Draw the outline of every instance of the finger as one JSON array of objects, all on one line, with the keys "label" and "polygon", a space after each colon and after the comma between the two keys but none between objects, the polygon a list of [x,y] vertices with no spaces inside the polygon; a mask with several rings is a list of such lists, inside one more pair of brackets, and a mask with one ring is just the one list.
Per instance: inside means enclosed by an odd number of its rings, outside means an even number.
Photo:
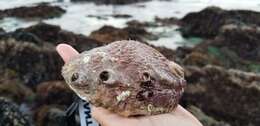
[{"label": "finger", "polygon": [[57,51],[64,61],[64,62],[68,62],[70,59],[79,54],[74,48],[67,44],[59,44],[56,48]]},{"label": "finger", "polygon": [[196,123],[201,126],[203,125],[198,121],[199,120],[195,117],[188,111],[180,105],[178,105],[174,112],[170,113],[176,116],[182,116],[184,118],[194,120],[192,121]]},{"label": "finger", "polygon": [[93,117],[94,118],[103,126],[122,126],[123,123],[124,125],[125,126],[131,126],[137,123],[138,122],[134,119],[126,118],[111,112],[101,107],[96,107],[92,106],[91,111],[92,109],[92,113],[91,113]]},{"label": "finger", "polygon": [[91,108],[92,112],[93,113],[91,113],[93,117],[94,118],[103,126],[107,126],[111,123],[108,121],[118,120],[118,117],[117,117],[109,112],[109,111],[104,109],[100,107],[93,107]]}]

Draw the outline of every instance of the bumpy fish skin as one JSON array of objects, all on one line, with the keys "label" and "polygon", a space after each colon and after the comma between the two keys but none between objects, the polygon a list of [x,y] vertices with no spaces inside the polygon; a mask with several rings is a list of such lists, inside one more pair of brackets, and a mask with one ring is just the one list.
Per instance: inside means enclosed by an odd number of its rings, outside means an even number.
[{"label": "bumpy fish skin", "polygon": [[183,69],[178,65],[164,57],[161,53],[149,46],[136,41],[128,41],[124,40],[111,43],[111,44],[84,52],[74,58],[64,65],[62,72],[63,77],[67,83],[76,94],[83,99],[92,103],[93,105],[103,107],[124,116],[152,115],[171,112],[176,107],[183,92],[186,84],[184,77]]}]

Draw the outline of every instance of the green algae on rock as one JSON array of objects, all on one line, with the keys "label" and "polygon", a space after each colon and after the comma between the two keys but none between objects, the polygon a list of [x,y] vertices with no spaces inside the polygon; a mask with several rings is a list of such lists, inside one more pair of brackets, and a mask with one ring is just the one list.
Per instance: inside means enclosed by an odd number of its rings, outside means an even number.
[{"label": "green algae on rock", "polygon": [[255,73],[246,72],[238,70],[232,69],[228,69],[216,66],[209,65],[201,68],[194,66],[186,66],[185,71],[186,79],[188,84],[185,92],[182,99],[184,104],[189,105],[194,105],[200,108],[204,112],[208,115],[213,117],[217,120],[221,120],[226,122],[232,125],[241,126],[248,125],[252,125],[257,126],[260,122],[259,116],[260,114],[260,110],[258,109],[260,105],[260,99],[259,101],[260,93],[260,75]]}]

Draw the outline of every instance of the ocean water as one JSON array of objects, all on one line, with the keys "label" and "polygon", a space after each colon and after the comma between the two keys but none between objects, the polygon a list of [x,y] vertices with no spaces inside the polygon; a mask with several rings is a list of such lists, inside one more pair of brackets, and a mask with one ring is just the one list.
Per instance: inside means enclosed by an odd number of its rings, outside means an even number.
[{"label": "ocean water", "polygon": [[[7,31],[12,31],[18,28],[27,27],[31,25],[35,24],[39,22],[45,22],[51,24],[60,25],[64,29],[77,33],[88,35],[93,31],[96,30],[105,25],[110,25],[121,28],[126,26],[126,22],[134,19],[141,21],[153,21],[155,16],[163,18],[170,17],[183,18],[187,13],[199,11],[203,9],[208,6],[218,6],[224,9],[242,9],[249,10],[260,11],[260,0],[179,0],[163,1],[155,0],[148,2],[134,4],[128,5],[120,5],[115,6],[109,5],[97,5],[93,3],[89,2],[77,3],[73,3],[68,0],[64,0],[64,2],[58,2],[58,0],[0,0],[0,9],[4,9],[17,7],[22,6],[32,6],[38,3],[43,2],[49,2],[54,5],[57,5],[67,10],[67,12],[62,16],[58,18],[49,19],[45,20],[25,20],[13,18],[6,18],[0,21],[0,27],[4,28]],[[162,35],[159,40],[150,41],[151,44],[158,46],[164,46],[168,48],[174,49],[179,46],[184,46],[182,45],[191,46],[195,44],[190,43],[191,39],[186,39],[182,37],[178,30],[178,26],[174,26],[170,27],[162,27],[152,28],[146,29],[153,33]],[[128,14],[133,17],[125,19],[121,18],[115,18],[110,15],[114,14]],[[103,18],[96,18],[101,17]]]}]

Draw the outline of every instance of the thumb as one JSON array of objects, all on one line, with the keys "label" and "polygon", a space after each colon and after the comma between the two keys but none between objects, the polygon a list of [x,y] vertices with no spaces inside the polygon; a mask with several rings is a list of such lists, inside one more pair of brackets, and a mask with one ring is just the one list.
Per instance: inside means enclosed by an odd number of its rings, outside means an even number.
[{"label": "thumb", "polygon": [[129,118],[123,117],[117,114],[111,112],[101,107],[97,107],[93,106],[91,107],[92,113],[93,118],[97,120],[101,125],[102,126],[120,126],[124,125],[125,126],[135,126],[136,123],[137,125],[137,120]]}]

